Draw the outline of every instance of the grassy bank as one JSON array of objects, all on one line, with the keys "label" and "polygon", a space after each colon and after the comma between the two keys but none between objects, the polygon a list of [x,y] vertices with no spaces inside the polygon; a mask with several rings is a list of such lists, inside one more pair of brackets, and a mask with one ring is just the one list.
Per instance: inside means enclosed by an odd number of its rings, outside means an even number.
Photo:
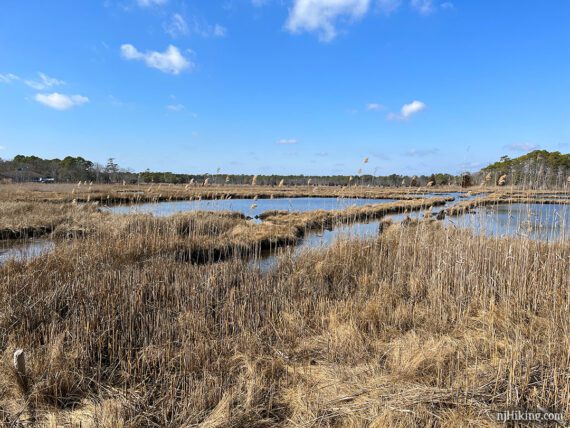
[{"label": "grassy bank", "polygon": [[551,205],[553,204],[566,205],[570,204],[570,193],[547,194],[541,193],[515,192],[510,193],[496,192],[477,197],[473,199],[465,201],[461,201],[445,210],[447,215],[456,216],[469,212],[478,207],[502,205],[523,204]]},{"label": "grassy bank", "polygon": [[[98,210],[94,205],[67,203],[58,204],[22,202],[0,203],[0,239],[22,239],[46,236],[57,240],[90,236],[112,236],[121,240],[144,240],[154,234],[159,236],[173,248],[178,247],[187,252],[186,259],[196,261],[220,260],[236,252],[249,254],[253,251],[258,251],[294,243],[310,231],[331,228],[340,223],[344,224],[375,219],[388,214],[419,210],[444,204],[449,198],[435,198],[409,200],[329,211],[314,211],[302,213],[286,212],[267,212],[262,215],[264,223],[254,224],[247,221],[243,214],[224,212],[199,212],[180,214],[166,218],[156,218],[150,215],[115,215]],[[211,227],[187,226],[203,223],[208,224],[208,220],[212,223]],[[181,232],[165,236],[163,232],[169,233],[173,230]],[[212,234],[212,230],[221,230],[224,232]],[[213,224],[217,222],[223,223],[223,227]]]},{"label": "grassy bank", "polygon": [[[332,197],[355,198],[412,199],[419,195],[427,193],[442,193],[467,191],[457,186],[449,186],[433,188],[421,187],[401,187],[397,188],[371,187],[355,185],[347,187],[337,186],[296,186],[292,187],[266,186],[208,185],[199,184],[177,185],[161,184],[127,185],[114,184],[102,185],[84,183],[78,184],[10,184],[0,185],[0,202],[51,202],[55,203],[86,202],[96,202],[102,205],[110,205],[185,200],[241,199],[266,198]],[[473,194],[492,191],[505,191],[505,188],[469,188]]]},{"label": "grassy bank", "polygon": [[[339,243],[326,251],[312,251],[295,258],[283,256],[277,268],[266,275],[250,267],[239,256],[217,264],[195,265],[171,256],[170,248],[182,234],[218,238],[234,228],[235,217],[222,220],[207,217],[164,222],[135,217],[114,230],[59,245],[53,253],[28,263],[10,263],[0,269],[0,348],[3,354],[0,370],[0,416],[7,424],[16,420],[104,427],[175,426],[451,426],[494,426],[493,411],[505,408],[545,408],[570,413],[569,355],[570,249],[567,243],[545,244],[529,241],[475,237],[464,231],[445,229],[431,222],[391,227],[375,240]],[[11,354],[17,346],[27,350],[27,388],[22,388],[11,367]]]}]

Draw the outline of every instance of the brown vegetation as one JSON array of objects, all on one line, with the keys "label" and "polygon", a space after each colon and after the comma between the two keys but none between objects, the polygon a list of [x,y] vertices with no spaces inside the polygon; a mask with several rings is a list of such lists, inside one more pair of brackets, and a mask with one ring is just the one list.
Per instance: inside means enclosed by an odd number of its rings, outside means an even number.
[{"label": "brown vegetation", "polygon": [[[328,197],[352,198],[357,197],[368,198],[413,199],[415,194],[428,192],[428,188],[392,188],[357,186],[344,187],[322,186],[274,186],[201,185],[194,184],[180,185],[158,184],[142,185],[91,185],[83,183],[81,185],[73,184],[24,184],[4,185],[0,186],[0,201],[22,202],[96,202],[103,205],[182,200],[240,199],[267,198]],[[458,187],[438,188],[437,192],[460,191]]]},{"label": "brown vegetation", "polygon": [[[411,220],[399,226],[384,222],[381,233],[375,239],[338,242],[329,249],[307,251],[296,257],[286,250],[275,268],[267,272],[252,267],[247,256],[256,257],[261,246],[297,240],[306,230],[331,227],[338,223],[367,220],[395,212],[425,208],[445,201],[414,200],[327,212],[296,213],[266,212],[263,224],[253,224],[237,213],[197,213],[158,218],[148,215],[111,215],[87,206],[68,204],[15,204],[2,207],[2,229],[20,230],[24,226],[50,227],[56,236],[81,239],[58,239],[54,252],[27,262],[11,261],[0,268],[0,425],[111,427],[270,427],[496,426],[494,412],[503,409],[545,409],[562,412],[570,419],[570,291],[570,243],[563,241],[548,243],[519,239],[489,238],[442,226],[439,222]],[[14,369],[13,356],[17,349],[25,350],[25,375]]]}]

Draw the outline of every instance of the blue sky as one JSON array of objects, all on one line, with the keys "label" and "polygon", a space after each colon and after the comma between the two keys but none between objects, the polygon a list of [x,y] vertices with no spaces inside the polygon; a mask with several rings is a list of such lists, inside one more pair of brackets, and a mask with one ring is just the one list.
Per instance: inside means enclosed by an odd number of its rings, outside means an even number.
[{"label": "blue sky", "polygon": [[196,173],[206,172],[278,174],[355,174],[358,169],[377,174],[473,171],[504,154],[516,156],[535,148],[570,151],[570,3],[566,0],[537,1],[335,0],[53,0],[49,2],[2,1],[0,17],[0,158],[10,158],[19,153],[52,158],[77,155],[103,163],[111,156],[123,167]]}]

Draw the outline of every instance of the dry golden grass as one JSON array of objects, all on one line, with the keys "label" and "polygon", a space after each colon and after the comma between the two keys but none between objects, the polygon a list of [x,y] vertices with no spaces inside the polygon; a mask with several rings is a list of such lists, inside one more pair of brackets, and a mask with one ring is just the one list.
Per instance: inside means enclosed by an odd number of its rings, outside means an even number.
[{"label": "dry golden grass", "polygon": [[[57,222],[62,237],[79,239],[58,239],[54,252],[27,262],[10,262],[0,267],[0,425],[111,427],[386,427],[415,427],[500,426],[493,417],[497,409],[547,409],[570,414],[570,243],[563,241],[551,243],[479,236],[430,221],[411,221],[403,225],[384,224],[382,233],[374,239],[336,242],[330,249],[307,251],[297,257],[285,251],[275,268],[266,273],[250,266],[247,256],[256,257],[263,242],[294,241],[308,229],[332,227],[338,222],[360,221],[433,204],[424,200],[354,208],[338,212],[268,213],[262,225],[253,225],[239,215],[228,213],[193,213],[158,219],[149,215],[116,216],[61,203],[64,214],[41,224],[51,213],[43,204],[34,218],[39,226]],[[20,347],[26,351],[27,388],[23,388],[11,364],[14,351]],[[5,208],[4,224],[17,229],[16,217],[24,218],[33,208],[22,211],[16,205]],[[82,226],[88,233],[69,235],[70,225]]]},{"label": "dry golden grass", "polygon": [[[434,188],[394,188],[368,187],[353,185],[349,187],[331,186],[260,186],[255,184],[242,186],[232,185],[198,185],[194,183],[185,185],[156,184],[134,185],[99,185],[55,184],[51,185],[43,184],[20,184],[0,185],[0,201],[21,202],[96,202],[103,205],[148,202],[156,202],[174,200],[229,199],[274,198],[317,197],[342,197],[349,198],[353,197],[374,198],[411,199],[413,194],[432,192]],[[459,187],[438,187],[437,192],[461,191]]]},{"label": "dry golden grass", "polygon": [[265,221],[260,224],[250,223],[243,214],[224,212],[196,212],[174,215],[168,218],[156,218],[149,214],[115,215],[98,210],[95,205],[70,203],[43,203],[22,202],[0,203],[0,239],[20,239],[32,237],[48,236],[57,240],[93,236],[111,236],[125,249],[143,247],[148,254],[175,253],[185,260],[205,262],[222,260],[236,253],[248,257],[253,253],[295,243],[309,231],[327,229],[337,224],[371,220],[388,214],[419,210],[427,207],[441,205],[450,198],[404,200],[392,203],[377,204],[332,211],[315,211],[303,213],[270,211],[260,215]]}]

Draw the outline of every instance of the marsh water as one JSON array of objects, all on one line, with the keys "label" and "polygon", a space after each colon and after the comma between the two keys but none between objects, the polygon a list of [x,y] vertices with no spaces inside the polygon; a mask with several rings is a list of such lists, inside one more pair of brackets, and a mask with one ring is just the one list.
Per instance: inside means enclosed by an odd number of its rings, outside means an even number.
[{"label": "marsh water", "polygon": [[[481,207],[477,211],[454,217],[446,217],[442,222],[448,227],[469,228],[476,234],[481,234],[489,236],[503,237],[507,236],[552,242],[565,240],[570,237],[570,205],[558,204],[507,204],[501,205]],[[401,214],[389,215],[379,220],[363,223],[342,224],[334,228],[310,233],[291,249],[287,250],[279,250],[253,261],[252,265],[266,272],[277,264],[279,255],[288,250],[294,255],[300,255],[304,250],[319,248],[327,248],[337,241],[341,240],[374,238],[379,235],[381,221],[390,219],[394,222],[399,222],[408,216],[412,219],[420,219],[424,217],[426,211],[418,211],[408,214]],[[435,214],[443,208],[438,208],[431,214]]]},{"label": "marsh water", "polygon": [[25,261],[40,256],[49,252],[55,247],[53,241],[41,239],[34,240],[18,241],[0,241],[0,265],[10,260]]},{"label": "marsh water", "polygon": [[[570,205],[558,204],[525,204],[517,203],[482,207],[477,208],[476,212],[445,218],[444,224],[449,227],[469,228],[478,234],[492,236],[511,236],[548,241],[568,239],[570,235]],[[179,212],[198,211],[236,211],[253,218],[265,211],[276,210],[299,211],[346,209],[352,206],[394,202],[394,199],[338,198],[315,197],[310,198],[210,200],[164,202],[104,208],[108,211],[116,214],[147,213],[159,216],[171,215]],[[312,231],[296,245],[293,251],[298,253],[308,248],[321,248],[330,246],[335,240],[344,239],[373,237],[378,235],[380,221],[341,224],[330,230]],[[53,249],[54,243],[48,240],[32,240],[23,242],[8,244],[0,242],[0,265],[10,259],[25,260],[45,254]],[[455,199],[442,207],[434,207],[432,215],[459,202],[483,196],[458,192],[443,194],[437,193],[415,194],[408,195],[415,197],[431,197],[451,196]],[[399,223],[408,215],[412,218],[423,218],[426,211],[418,211],[407,214],[394,214],[383,217]],[[259,262],[267,265],[273,263],[270,258]]]},{"label": "marsh water", "polygon": [[328,210],[345,209],[351,206],[361,206],[371,204],[394,202],[395,199],[342,198],[320,197],[302,197],[297,198],[253,199],[232,199],[210,200],[176,201],[149,203],[134,205],[122,205],[105,208],[105,210],[117,214],[144,213],[150,213],[157,216],[166,216],[181,212],[198,211],[228,211],[239,212],[247,216],[254,218],[264,212],[272,210],[282,210],[302,212],[318,210]]}]

